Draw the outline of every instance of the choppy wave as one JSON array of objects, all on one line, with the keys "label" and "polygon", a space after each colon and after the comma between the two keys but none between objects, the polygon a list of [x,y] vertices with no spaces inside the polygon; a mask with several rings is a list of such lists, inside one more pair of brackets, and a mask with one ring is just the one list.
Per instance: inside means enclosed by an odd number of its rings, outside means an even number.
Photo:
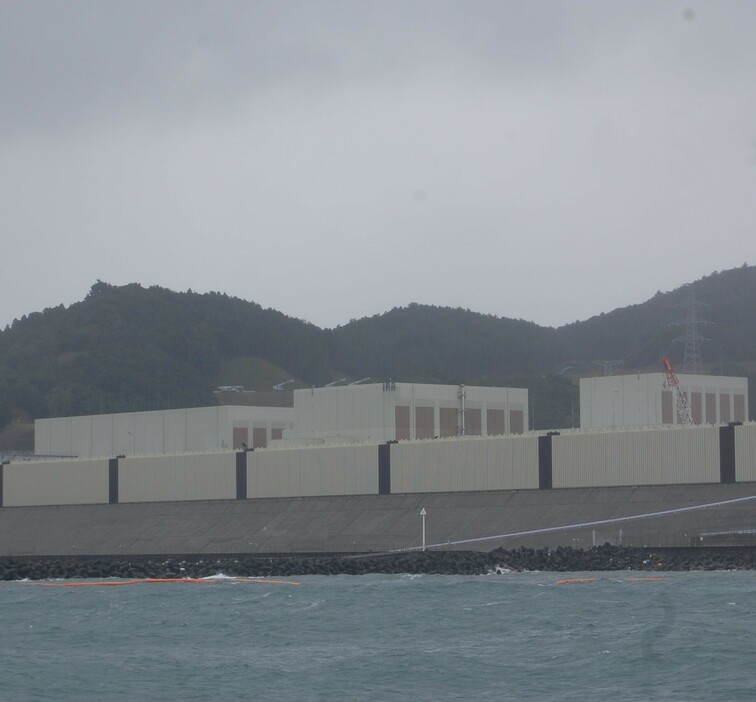
[{"label": "choppy wave", "polygon": [[[301,587],[282,587],[260,579],[248,587],[142,587],[76,588],[34,587],[29,583],[10,583],[0,589],[0,643],[3,653],[3,699],[16,700],[121,700],[133,697],[166,700],[264,697],[279,700],[426,700],[449,699],[504,700],[751,700],[756,684],[752,663],[756,650],[751,629],[756,607],[756,572],[674,573],[664,580],[634,579],[627,573],[511,573],[498,576],[316,576],[300,578]],[[219,572],[208,580],[228,583],[237,581]]]}]

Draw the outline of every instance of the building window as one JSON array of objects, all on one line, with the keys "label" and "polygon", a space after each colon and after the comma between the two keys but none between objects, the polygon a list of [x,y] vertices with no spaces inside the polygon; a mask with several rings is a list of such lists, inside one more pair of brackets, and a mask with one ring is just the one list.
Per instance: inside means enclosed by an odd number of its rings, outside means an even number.
[{"label": "building window", "polygon": [[731,421],[730,404],[730,397],[729,393],[720,393],[720,423],[728,423]]},{"label": "building window", "polygon": [[524,414],[523,410],[510,410],[509,416],[510,420],[510,434],[520,434],[524,433]]},{"label": "building window", "polygon": [[427,407],[417,406],[415,412],[415,429],[416,439],[428,439],[435,437],[434,428],[434,411],[433,407]]},{"label": "building window", "polygon": [[746,422],[745,403],[745,396],[736,394],[733,396],[734,400],[734,421],[741,422]]},{"label": "building window", "polygon": [[452,437],[458,435],[458,412],[457,408],[440,408],[439,412],[440,428],[440,437]]},{"label": "building window", "polygon": [[481,409],[467,409],[465,412],[465,434],[471,436],[480,436],[482,431],[481,422]]},{"label": "building window", "polygon": [[662,391],[662,424],[674,424],[673,405],[673,397],[671,391]]},{"label": "building window", "polygon": [[505,418],[505,410],[497,409],[487,409],[487,435],[491,436],[498,435],[502,435],[506,433]]},{"label": "building window", "polygon": [[233,449],[236,450],[244,448],[247,443],[248,445],[248,431],[247,427],[233,427],[232,433]]},{"label": "building window", "polygon": [[401,406],[397,405],[395,408],[395,437],[398,441],[410,439],[410,408],[407,406]]}]

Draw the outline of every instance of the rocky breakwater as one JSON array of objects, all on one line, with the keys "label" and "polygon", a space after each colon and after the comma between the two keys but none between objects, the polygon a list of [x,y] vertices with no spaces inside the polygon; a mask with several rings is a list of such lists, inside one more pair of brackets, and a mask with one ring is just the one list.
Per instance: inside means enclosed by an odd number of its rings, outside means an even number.
[{"label": "rocky breakwater", "polygon": [[132,579],[157,578],[165,579],[202,578],[221,574],[231,577],[280,577],[310,575],[420,574],[479,575],[500,572],[542,571],[563,572],[636,570],[647,571],[728,570],[756,570],[756,548],[708,548],[648,549],[615,547],[608,544],[585,550],[560,547],[553,550],[520,548],[515,550],[497,549],[487,553],[460,551],[417,551],[397,553],[352,555],[250,556],[232,558],[172,559],[56,559],[0,558],[0,580],[97,579],[111,578]]}]

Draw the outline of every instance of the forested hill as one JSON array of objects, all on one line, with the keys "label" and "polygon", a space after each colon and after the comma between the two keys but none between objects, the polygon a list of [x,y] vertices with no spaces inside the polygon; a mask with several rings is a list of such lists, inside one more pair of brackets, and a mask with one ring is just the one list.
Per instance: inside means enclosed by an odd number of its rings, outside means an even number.
[{"label": "forested hill", "polygon": [[716,273],[667,293],[659,293],[644,303],[623,308],[559,328],[557,334],[567,356],[584,361],[592,359],[624,359],[626,368],[640,368],[657,365],[660,357],[666,354],[681,364],[684,345],[674,341],[685,333],[684,321],[691,308],[690,301],[694,300],[695,313],[704,323],[697,328],[703,339],[701,346],[704,364],[712,374],[728,364],[742,364],[756,361],[756,266],[745,266]]},{"label": "forested hill", "polygon": [[136,283],[118,288],[99,281],[82,302],[29,315],[0,333],[0,390],[7,405],[35,417],[201,405],[211,404],[224,360],[237,357],[255,357],[269,360],[295,376],[316,384],[330,380],[324,353],[324,332],[315,326],[249,302],[219,294],[176,293],[159,287],[143,288]]},{"label": "forested hill", "polygon": [[743,372],[756,358],[756,267],[743,267],[711,275],[670,292],[659,292],[647,302],[619,309],[555,329],[528,322],[478,314],[467,310],[411,305],[381,315],[357,320],[330,332],[330,360],[354,375],[372,370],[378,376],[433,378],[446,382],[493,383],[513,375],[545,374],[594,375],[603,372],[597,361],[622,361],[625,370],[661,370],[660,358],[665,355],[682,366],[684,344],[676,340],[685,334],[685,320],[691,309],[701,322],[698,327],[704,364],[708,372]]},{"label": "forested hill", "polygon": [[745,373],[756,358],[756,267],[745,267],[714,274],[669,293],[659,293],[648,301],[556,329],[464,310],[413,304],[327,331],[259,305],[221,294],[178,293],[157,287],[94,285],[86,299],[67,308],[60,306],[22,318],[0,333],[0,427],[12,417],[41,417],[212,404],[216,386],[241,384],[250,389],[270,389],[272,383],[294,378],[299,387],[324,384],[340,378],[478,384],[504,384],[529,387],[540,405],[536,427],[568,426],[575,421],[576,389],[568,378],[602,371],[595,361],[623,359],[625,370],[658,368],[659,357],[666,354],[681,365],[683,345],[672,341],[686,330],[672,323],[685,318],[686,304],[694,294],[697,316],[712,323],[701,327],[703,355],[712,372]]}]

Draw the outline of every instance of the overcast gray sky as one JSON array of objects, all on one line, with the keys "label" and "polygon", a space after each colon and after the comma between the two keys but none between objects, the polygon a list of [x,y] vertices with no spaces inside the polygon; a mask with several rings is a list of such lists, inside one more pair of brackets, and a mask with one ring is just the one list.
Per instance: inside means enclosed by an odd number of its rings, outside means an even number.
[{"label": "overcast gray sky", "polygon": [[716,271],[756,261],[756,2],[543,1],[249,2],[4,0],[0,5],[0,176],[2,243],[0,328],[23,314],[81,300],[96,280],[228,293],[327,327],[416,302],[464,308],[556,326],[638,302]]}]

